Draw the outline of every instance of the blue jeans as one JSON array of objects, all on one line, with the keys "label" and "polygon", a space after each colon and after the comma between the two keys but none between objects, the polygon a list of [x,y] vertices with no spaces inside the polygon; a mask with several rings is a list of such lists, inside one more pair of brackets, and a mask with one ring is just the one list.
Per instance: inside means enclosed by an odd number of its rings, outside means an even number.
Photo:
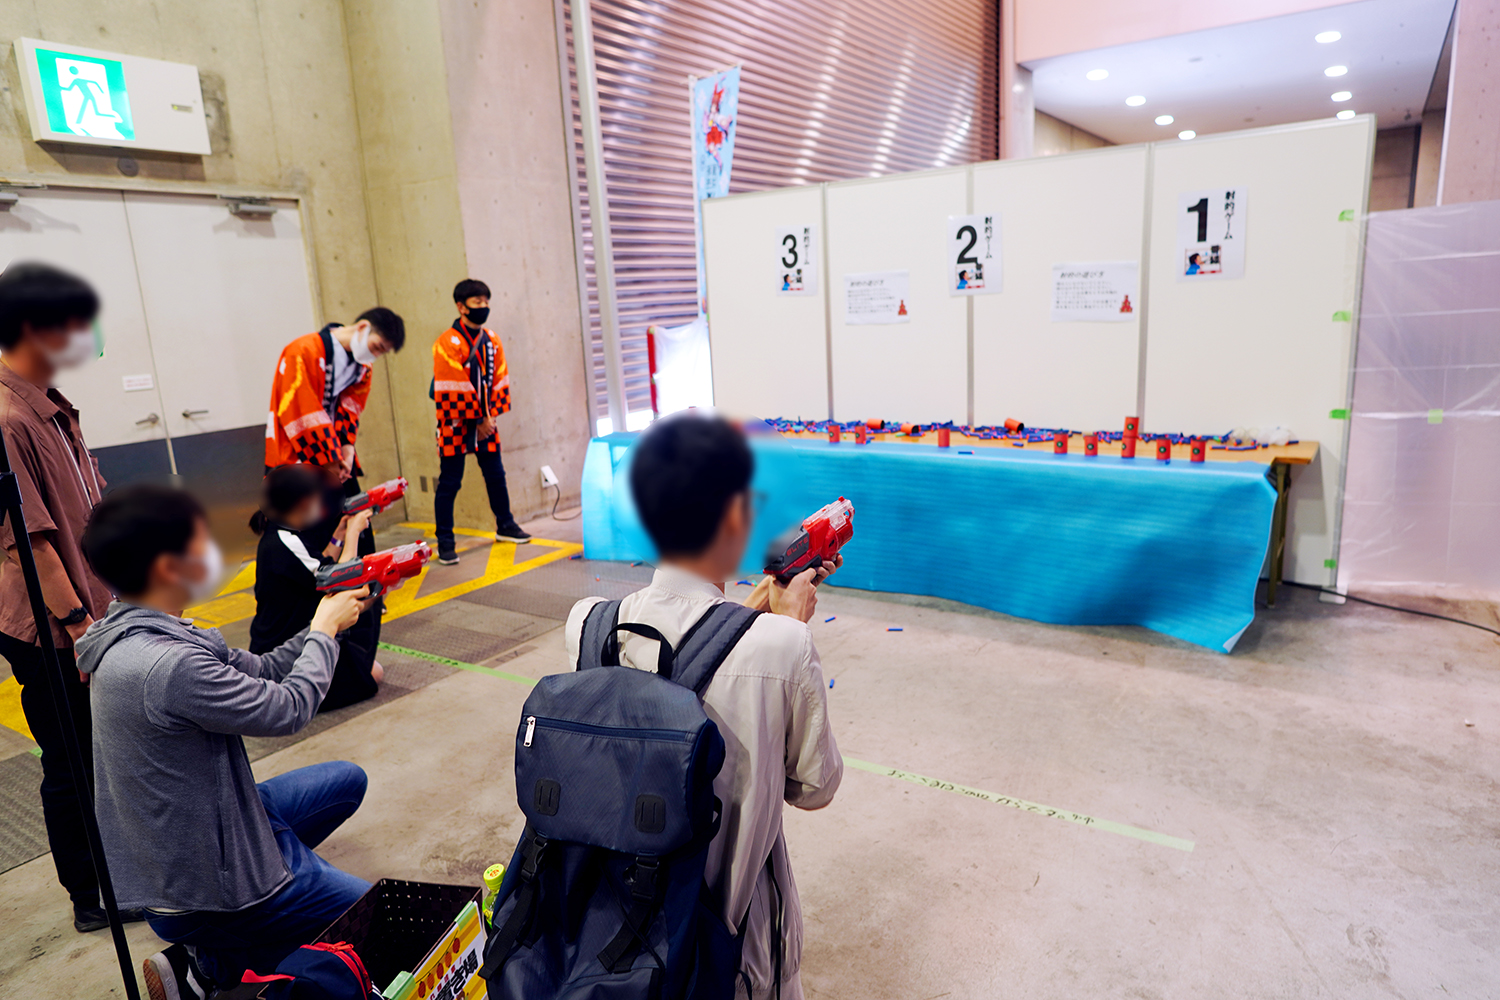
[{"label": "blue jeans", "polygon": [[300,768],[256,785],[292,881],[268,899],[242,910],[229,912],[198,911],[170,914],[147,911],[147,923],[161,939],[187,946],[199,971],[223,990],[238,983],[246,969],[269,974],[295,949],[310,942],[368,891],[371,883],[336,869],[312,851],[359,808],[366,791],[367,777],[361,768],[349,762],[333,761]]},{"label": "blue jeans", "polygon": [[[465,455],[452,456],[440,456],[440,473],[435,490],[435,509],[436,535],[440,552],[451,552],[454,548],[454,503],[462,484],[465,470]],[[478,451],[474,456],[485,482],[489,503],[498,528],[503,528],[514,522],[500,452]]]}]

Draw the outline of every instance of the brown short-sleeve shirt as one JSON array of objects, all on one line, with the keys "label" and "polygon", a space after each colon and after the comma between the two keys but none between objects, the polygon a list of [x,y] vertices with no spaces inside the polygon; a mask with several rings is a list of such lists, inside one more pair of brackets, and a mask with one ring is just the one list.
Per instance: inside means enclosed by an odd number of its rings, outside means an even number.
[{"label": "brown short-sleeve shirt", "polygon": [[[108,588],[89,570],[80,547],[80,538],[104,485],[95,461],[83,441],[77,409],[55,389],[42,390],[0,362],[0,426],[21,493],[28,534],[44,534],[57,553],[80,600],[95,618],[103,617],[112,596]],[[9,555],[0,568],[0,632],[26,642],[36,643],[37,633],[19,563]],[[15,540],[9,517],[0,526],[0,546],[9,551]],[[71,639],[55,618],[52,622],[53,639],[62,648],[71,648]]]}]

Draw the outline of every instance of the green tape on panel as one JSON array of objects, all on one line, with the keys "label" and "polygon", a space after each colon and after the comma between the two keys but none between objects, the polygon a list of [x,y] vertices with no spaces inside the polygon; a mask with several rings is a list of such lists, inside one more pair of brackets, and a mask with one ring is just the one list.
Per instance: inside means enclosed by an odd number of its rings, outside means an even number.
[{"label": "green tape on panel", "polygon": [[1352,315],[1351,311],[1345,310],[1341,310],[1333,313],[1332,320],[1336,322],[1348,322],[1352,321]]},{"label": "green tape on panel", "polygon": [[1323,564],[1325,568],[1331,569],[1336,568],[1337,559],[1328,558],[1330,559],[1325,559]]},{"label": "green tape on panel", "polygon": [[1427,416],[1427,422],[1432,425],[1437,425],[1443,422],[1443,409],[1429,409]]},{"label": "green tape on panel", "polygon": [[1355,211],[1351,209],[1347,210],[1344,210],[1339,213],[1338,221],[1353,221],[1355,218]]},{"label": "green tape on panel", "polygon": [[1349,409],[1339,408],[1330,410],[1329,415],[1330,419],[1338,419],[1340,420],[1349,419],[1350,415]]},{"label": "green tape on panel", "polygon": [[1080,825],[1087,826],[1171,848],[1189,852],[1194,849],[1194,842],[1119,823],[998,794],[951,783],[845,756],[843,761],[852,768],[954,793],[962,796]]}]

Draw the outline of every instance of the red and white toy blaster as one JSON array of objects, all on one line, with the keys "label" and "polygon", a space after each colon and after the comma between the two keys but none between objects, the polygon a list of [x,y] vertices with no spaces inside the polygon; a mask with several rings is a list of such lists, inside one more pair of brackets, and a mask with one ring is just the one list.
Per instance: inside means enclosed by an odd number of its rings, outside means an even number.
[{"label": "red and white toy blaster", "polygon": [[427,542],[419,541],[370,554],[359,559],[323,567],[316,573],[316,586],[319,591],[329,593],[358,589],[368,585],[372,597],[397,587],[406,580],[417,576],[431,559],[432,551]]},{"label": "red and white toy blaster", "polygon": [[771,543],[764,572],[786,583],[799,573],[811,567],[815,568],[832,561],[843,545],[851,539],[853,534],[852,518],[855,511],[850,501],[841,497],[802,521],[800,525],[783,533]]},{"label": "red and white toy blaster", "polygon": [[398,478],[380,484],[355,496],[346,498],[344,502],[343,513],[347,515],[370,509],[372,514],[378,514],[402,498],[408,487],[408,481],[404,478]]}]

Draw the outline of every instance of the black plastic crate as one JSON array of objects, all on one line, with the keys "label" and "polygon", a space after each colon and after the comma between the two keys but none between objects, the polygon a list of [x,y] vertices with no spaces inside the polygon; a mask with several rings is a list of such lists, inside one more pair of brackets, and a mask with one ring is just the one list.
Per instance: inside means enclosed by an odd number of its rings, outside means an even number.
[{"label": "black plastic crate", "polygon": [[442,937],[467,903],[481,901],[482,889],[472,886],[450,885],[382,878],[317,938],[319,942],[349,942],[364,963],[376,988],[382,990],[401,972],[411,972]]}]

